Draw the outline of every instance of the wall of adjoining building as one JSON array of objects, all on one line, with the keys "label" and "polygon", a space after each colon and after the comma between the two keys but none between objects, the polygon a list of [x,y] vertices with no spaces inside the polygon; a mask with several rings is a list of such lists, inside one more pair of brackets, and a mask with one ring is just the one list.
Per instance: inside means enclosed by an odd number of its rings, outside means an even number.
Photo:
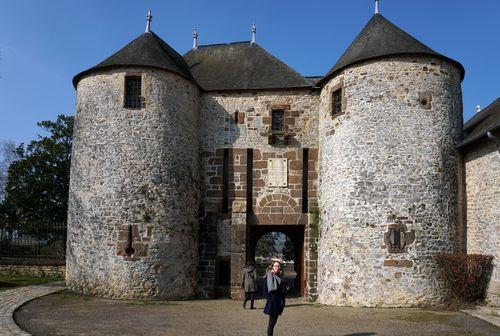
[{"label": "wall of adjoining building", "polygon": [[466,175],[467,243],[467,253],[494,255],[494,266],[488,290],[487,300],[493,305],[500,306],[500,236],[500,154],[498,146],[490,139],[485,138],[465,148],[464,159]]}]

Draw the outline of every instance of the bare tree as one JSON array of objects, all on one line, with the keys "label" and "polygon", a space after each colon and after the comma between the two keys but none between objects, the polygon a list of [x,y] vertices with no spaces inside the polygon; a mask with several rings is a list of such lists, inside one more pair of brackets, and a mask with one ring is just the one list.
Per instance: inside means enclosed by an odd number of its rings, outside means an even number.
[{"label": "bare tree", "polygon": [[0,201],[3,201],[5,197],[5,191],[8,175],[8,170],[10,166],[14,161],[18,159],[18,156],[16,152],[17,147],[15,142],[11,140],[0,141]]}]

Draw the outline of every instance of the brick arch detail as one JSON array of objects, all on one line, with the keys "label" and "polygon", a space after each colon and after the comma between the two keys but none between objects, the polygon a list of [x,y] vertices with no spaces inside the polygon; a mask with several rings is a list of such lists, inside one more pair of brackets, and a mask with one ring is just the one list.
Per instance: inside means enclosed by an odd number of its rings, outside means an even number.
[{"label": "brick arch detail", "polygon": [[268,214],[275,213],[288,214],[292,214],[301,213],[302,209],[293,198],[285,194],[278,193],[274,194],[268,195],[262,198],[258,203],[255,210],[257,214]]}]

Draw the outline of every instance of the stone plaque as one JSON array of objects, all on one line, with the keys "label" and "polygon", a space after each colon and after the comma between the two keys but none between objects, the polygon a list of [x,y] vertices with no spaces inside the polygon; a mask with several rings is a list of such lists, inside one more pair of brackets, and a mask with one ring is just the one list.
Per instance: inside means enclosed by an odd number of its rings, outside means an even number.
[{"label": "stone plaque", "polygon": [[269,186],[274,187],[287,187],[287,180],[288,166],[287,162],[289,160],[285,158],[269,158],[268,161],[268,182]]}]

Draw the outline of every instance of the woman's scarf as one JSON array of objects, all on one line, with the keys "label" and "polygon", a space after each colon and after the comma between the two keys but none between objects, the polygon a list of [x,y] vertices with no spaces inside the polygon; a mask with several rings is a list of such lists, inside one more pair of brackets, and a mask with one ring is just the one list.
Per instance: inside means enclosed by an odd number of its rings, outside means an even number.
[{"label": "woman's scarf", "polygon": [[268,271],[266,275],[267,284],[268,292],[274,291],[277,290],[281,282],[281,278],[277,275],[271,273],[273,272],[269,271]]}]

